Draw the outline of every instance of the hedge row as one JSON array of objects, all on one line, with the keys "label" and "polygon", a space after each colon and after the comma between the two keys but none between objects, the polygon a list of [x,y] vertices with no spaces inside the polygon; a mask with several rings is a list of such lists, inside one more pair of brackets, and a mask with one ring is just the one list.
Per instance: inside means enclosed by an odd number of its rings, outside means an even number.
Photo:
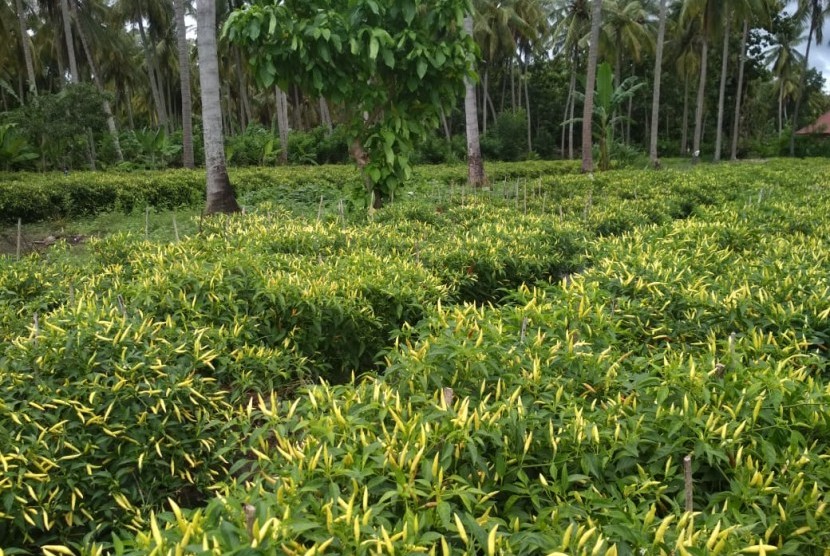
[{"label": "hedge row", "polygon": [[[168,170],[130,173],[108,172],[83,172],[38,174],[28,173],[7,173],[0,176],[0,222],[12,222],[20,218],[25,222],[86,216],[113,211],[129,212],[147,206],[163,209],[200,205],[204,201],[205,176],[203,171]],[[311,190],[309,199],[301,199],[316,204],[320,190],[338,191],[342,197],[349,188],[360,187],[358,173],[353,166],[325,166],[321,167],[294,167],[230,169],[230,177],[238,195],[275,187],[280,197],[290,196],[298,191]],[[527,163],[498,163],[487,166],[493,179],[535,178],[544,175],[575,172],[577,168],[573,162],[531,162]],[[416,167],[413,177],[413,185],[461,183],[466,179],[466,169],[462,166]]]}]

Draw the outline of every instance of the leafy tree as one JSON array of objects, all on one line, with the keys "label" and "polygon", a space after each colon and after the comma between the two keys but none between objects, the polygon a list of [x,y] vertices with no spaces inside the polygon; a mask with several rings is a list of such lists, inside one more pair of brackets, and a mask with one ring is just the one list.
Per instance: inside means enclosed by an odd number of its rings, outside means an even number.
[{"label": "leafy tree", "polygon": [[363,173],[368,195],[378,207],[383,197],[392,195],[401,182],[410,175],[410,160],[416,139],[425,138],[438,126],[441,109],[449,112],[464,92],[464,77],[473,77],[469,53],[475,49],[473,39],[463,29],[464,16],[471,10],[468,0],[443,0],[439,2],[423,0],[287,0],[283,2],[260,0],[230,15],[223,34],[244,49],[260,86],[270,88],[276,83],[285,90],[290,85],[297,85],[312,96],[323,96],[342,105],[353,156]]}]

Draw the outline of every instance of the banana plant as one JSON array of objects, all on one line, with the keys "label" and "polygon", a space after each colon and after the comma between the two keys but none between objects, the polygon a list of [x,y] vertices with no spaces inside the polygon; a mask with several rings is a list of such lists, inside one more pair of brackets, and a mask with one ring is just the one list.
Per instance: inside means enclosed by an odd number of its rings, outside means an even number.
[{"label": "banana plant", "polygon": [[[614,142],[614,130],[618,123],[627,121],[628,117],[621,114],[620,107],[626,102],[637,92],[645,86],[645,82],[640,82],[634,75],[621,82],[618,86],[614,87],[613,69],[609,63],[605,62],[598,66],[597,72],[593,114],[593,135],[598,144],[599,154],[599,169],[603,171],[610,169],[610,147]],[[575,118],[562,123],[566,125],[572,122],[581,122],[583,118]],[[578,99],[584,99],[584,94],[576,93]]]}]

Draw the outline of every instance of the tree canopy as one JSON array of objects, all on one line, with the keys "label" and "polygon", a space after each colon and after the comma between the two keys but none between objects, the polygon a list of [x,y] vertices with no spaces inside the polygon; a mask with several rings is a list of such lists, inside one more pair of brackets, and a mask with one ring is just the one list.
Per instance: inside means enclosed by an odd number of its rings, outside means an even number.
[{"label": "tree canopy", "polygon": [[415,141],[437,127],[441,110],[451,111],[464,92],[464,77],[473,77],[475,42],[463,29],[463,21],[470,8],[468,0],[351,0],[293,0],[278,2],[257,1],[230,15],[224,27],[223,35],[243,49],[258,84],[263,87],[296,85],[309,94],[329,99],[346,107],[345,122],[352,145],[352,154],[364,173],[368,190],[378,204],[383,196],[390,196],[410,172],[410,159]]}]

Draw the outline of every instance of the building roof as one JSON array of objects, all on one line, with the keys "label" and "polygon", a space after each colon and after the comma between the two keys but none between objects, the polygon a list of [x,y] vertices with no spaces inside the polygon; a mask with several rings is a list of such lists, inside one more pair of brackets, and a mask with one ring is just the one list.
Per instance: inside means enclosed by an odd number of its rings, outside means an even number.
[{"label": "building roof", "polygon": [[821,116],[813,123],[796,131],[796,135],[830,135],[830,111]]}]

